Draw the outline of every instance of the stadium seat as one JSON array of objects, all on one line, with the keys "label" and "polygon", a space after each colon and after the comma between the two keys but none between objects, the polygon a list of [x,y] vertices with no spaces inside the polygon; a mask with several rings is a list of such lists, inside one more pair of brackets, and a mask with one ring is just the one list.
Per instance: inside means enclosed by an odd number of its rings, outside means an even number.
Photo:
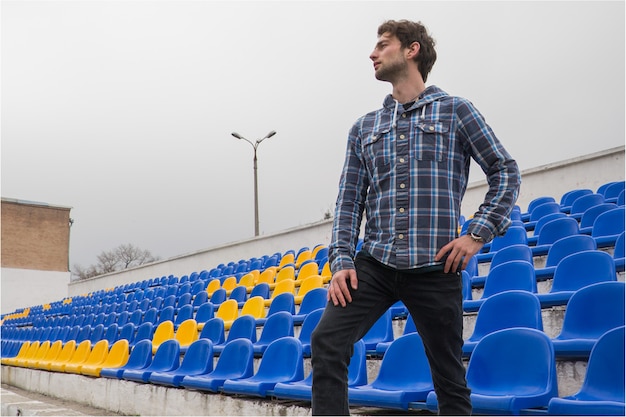
[{"label": "stadium seat", "polygon": [[588,358],[593,346],[602,334],[613,328],[624,326],[626,290],[624,282],[601,282],[584,287],[574,293],[567,304],[560,334],[552,340],[557,357],[578,358],[584,359]]},{"label": "stadium seat", "polygon": [[570,217],[566,217],[562,218],[558,218],[548,222],[543,227],[537,239],[536,246],[530,247],[534,256],[542,256],[547,254],[552,244],[561,238],[578,234],[579,230],[578,222]]},{"label": "stadium seat", "polygon": [[219,317],[223,320],[225,325],[225,329],[228,330],[232,324],[234,320],[238,318],[239,309],[238,304],[236,300],[227,300],[220,304],[216,313],[215,312],[215,317]]},{"label": "stadium seat", "polygon": [[546,203],[553,202],[557,201],[551,196],[541,196],[534,199],[529,203],[527,207],[527,211],[525,213],[521,213],[522,221],[526,222],[530,220],[530,215],[535,208],[540,205]]},{"label": "stadium seat", "polygon": [[213,345],[218,344],[224,343],[225,337],[225,333],[223,320],[219,318],[211,318],[206,322],[201,331],[199,335],[200,340],[205,338],[211,340]]},{"label": "stadium seat", "polygon": [[200,305],[194,317],[198,325],[198,328],[201,332],[206,322],[214,317],[215,312],[215,308],[213,304],[208,301]]},{"label": "stadium seat", "polygon": [[179,329],[177,328],[185,321],[193,318],[193,307],[191,304],[187,304],[183,306],[177,311],[174,322],[174,325],[175,329]]},{"label": "stadium seat", "polygon": [[100,364],[105,360],[109,350],[109,344],[107,340],[100,340],[94,344],[88,355],[85,360],[81,362],[72,360],[65,366],[64,372],[71,373],[80,374],[81,370],[84,365],[89,366],[96,366]]},{"label": "stadium seat", "polygon": [[213,357],[212,342],[207,339],[198,339],[191,344],[184,355],[179,368],[172,371],[153,372],[148,379],[150,383],[168,386],[178,387],[185,376],[192,376],[203,375],[213,370]]},{"label": "stadium seat", "polygon": [[139,342],[142,340],[152,340],[154,331],[153,330],[154,328],[152,322],[146,322],[137,327],[137,329],[132,338],[133,339],[129,339],[129,344],[131,349]]},{"label": "stadium seat", "polygon": [[84,340],[79,343],[74,351],[67,361],[62,362],[58,361],[51,362],[50,371],[61,372],[65,372],[66,365],[80,364],[86,360],[89,355],[91,351],[92,343],[88,340]]},{"label": "stadium seat", "polygon": [[[275,286],[269,299],[265,299],[265,306],[268,307],[270,306],[274,298],[281,294],[286,293],[295,294],[295,281],[292,279],[284,279],[283,281],[277,282]],[[270,288],[272,287],[270,284]]]},{"label": "stadium seat", "polygon": [[154,355],[159,347],[165,341],[173,339],[175,334],[173,322],[168,320],[161,323],[156,329],[152,338],[152,349]]},{"label": "stadium seat", "polygon": [[617,208],[617,205],[613,203],[602,203],[604,204],[599,204],[588,209],[583,213],[580,222],[580,234],[586,234],[591,235],[593,224],[599,215],[607,211]]},{"label": "stadium seat", "polygon": [[312,260],[309,260],[301,266],[298,270],[296,277],[295,284],[298,288],[309,276],[319,275],[319,268],[318,263]]},{"label": "stadium seat", "polygon": [[126,364],[119,366],[115,365],[111,367],[104,367],[101,369],[100,376],[103,377],[121,379],[124,371],[129,370],[137,370],[146,368],[152,363],[152,344],[150,340],[145,339],[138,342],[132,349]]},{"label": "stadium seat", "polygon": [[543,331],[543,326],[540,303],[535,294],[525,291],[514,290],[499,293],[487,298],[480,307],[477,315],[474,329],[472,335],[464,342],[463,349],[463,355],[467,357],[471,355],[475,347],[484,336],[499,330],[515,327],[523,327],[532,328]]},{"label": "stadium seat", "polygon": [[251,316],[245,315],[237,318],[233,323],[224,343],[218,344],[214,344],[213,349],[215,355],[220,355],[227,344],[232,341],[240,338],[244,338],[249,340],[254,343],[256,340],[256,320]]},{"label": "stadium seat", "polygon": [[62,350],[55,359],[43,361],[38,362],[37,367],[40,369],[51,371],[53,365],[60,367],[60,364],[68,362],[74,353],[77,345],[75,340],[70,340],[64,343]]},{"label": "stadium seat", "polygon": [[560,261],[555,270],[552,286],[549,292],[545,293],[541,293],[537,295],[541,304],[542,308],[552,307],[558,305],[566,305],[568,301],[574,292],[586,286],[599,282],[612,281],[616,281],[615,264],[611,256],[603,251],[594,250],[578,252],[567,256]]},{"label": "stadium seat", "polygon": [[[540,330],[525,328],[511,328],[497,331],[483,337],[477,345],[469,361],[466,377],[468,386],[471,390],[470,397],[474,414],[519,415],[521,409],[534,409],[546,407],[551,399],[558,395],[556,364],[553,346],[548,336]],[[426,404],[431,411],[437,411],[437,397],[434,391],[428,394]]]},{"label": "stadium seat", "polygon": [[561,200],[560,198],[561,211],[565,213],[570,213],[572,204],[578,197],[594,193],[591,189],[575,189],[569,191],[562,195]]},{"label": "stadium seat", "polygon": [[51,343],[47,340],[41,341],[37,349],[31,357],[22,360],[18,360],[16,363],[17,366],[29,368],[35,367],[38,362],[44,360],[45,357],[50,349]]},{"label": "stadium seat", "polygon": [[587,235],[580,234],[576,235],[568,236],[554,242],[548,251],[545,266],[542,268],[535,268],[535,274],[538,281],[542,281],[553,277],[556,267],[561,260],[567,256],[575,253],[590,250],[595,250],[597,247],[594,239]]},{"label": "stadium seat", "polygon": [[418,401],[425,401],[428,393],[434,389],[431,377],[430,368],[423,345],[422,341],[418,333],[411,333],[399,337],[392,342],[382,360],[377,377],[371,384],[353,387],[349,387],[348,393],[350,405],[368,406],[407,410],[409,402]]},{"label": "stadium seat", "polygon": [[108,341],[110,345],[112,345],[117,341],[119,334],[119,328],[117,324],[113,323],[107,327],[103,336],[103,340],[104,339]]},{"label": "stadium seat", "polygon": [[261,318],[256,320],[257,325],[263,325],[269,316],[279,311],[286,311],[294,315],[295,313],[295,303],[294,296],[291,292],[287,292],[278,295],[272,299],[268,310],[265,318]]},{"label": "stadium seat", "polygon": [[123,379],[147,383],[151,374],[154,372],[162,372],[176,370],[180,365],[180,350],[178,341],[171,339],[163,342],[158,348],[150,365],[142,369],[127,369],[123,371],[122,376]]},{"label": "stadium seat", "polygon": [[247,297],[247,288],[243,286],[236,286],[230,293],[228,299],[237,301],[238,305],[241,305],[246,301]]},{"label": "stadium seat", "polygon": [[251,377],[233,380],[229,379],[225,381],[222,389],[224,393],[254,396],[259,397],[266,397],[268,391],[272,391],[277,382],[287,382],[296,381],[304,379],[304,370],[302,348],[299,340],[293,337],[283,337],[272,342],[267,348],[261,359],[258,371]]},{"label": "stadium seat", "polygon": [[616,203],[619,196],[621,192],[625,190],[625,181],[618,181],[608,186],[605,190],[603,194],[607,202],[612,202]]},{"label": "stadium seat", "polygon": [[175,332],[174,339],[178,341],[181,353],[185,354],[189,346],[193,343],[199,338],[197,322],[193,319],[188,319],[183,322]]},{"label": "stadium seat", "polygon": [[[407,316],[402,335],[404,335],[417,332],[416,326],[414,321],[411,315],[407,315]],[[376,346],[376,355],[382,357],[386,352],[390,345],[391,345],[392,341],[388,342],[379,342]]]},{"label": "stadium seat", "polygon": [[390,342],[394,340],[391,311],[388,309],[374,324],[368,331],[363,338],[367,352],[372,354],[375,353],[377,344],[383,342]]},{"label": "stadium seat", "polygon": [[555,202],[547,202],[537,206],[532,209],[534,210],[530,213],[530,217],[528,221],[524,222],[525,229],[529,231],[534,229],[538,220],[548,214],[557,213],[561,212],[561,207],[559,203]]},{"label": "stadium seat", "polygon": [[63,347],[63,343],[61,340],[57,340],[52,342],[46,352],[45,355],[38,359],[36,357],[33,361],[28,361],[25,366],[30,368],[37,369],[42,369],[41,366],[45,363],[55,360],[61,352]]},{"label": "stadium seat", "polygon": [[624,325],[604,333],[595,344],[591,352],[582,386],[576,394],[562,398],[554,398],[550,400],[547,410],[547,415],[615,415],[624,416],[626,412],[625,407],[625,387],[624,360],[625,356],[624,343],[625,336]]},{"label": "stadium seat", "polygon": [[98,364],[83,364],[79,372],[84,375],[99,377],[103,368],[117,368],[123,366],[128,362],[129,356],[129,344],[127,339],[121,339],[114,343],[111,347],[104,361]]},{"label": "stadium seat", "polygon": [[596,241],[598,247],[601,248],[614,246],[618,236],[625,231],[625,209],[623,206],[615,209],[604,212],[597,217],[593,225],[591,235]]},{"label": "stadium seat", "polygon": [[214,392],[219,392],[225,380],[234,380],[242,378],[247,378],[253,375],[254,369],[254,358],[252,342],[247,339],[236,339],[227,344],[220,355],[213,371],[206,374],[193,376],[185,376],[179,384],[187,389],[191,389]]},{"label": "stadium seat", "polygon": [[528,239],[527,232],[523,227],[511,226],[504,235],[494,238],[490,244],[488,249],[489,251],[485,253],[479,253],[475,255],[478,263],[488,262],[491,261],[496,252],[502,248],[517,244],[527,245]]},{"label": "stadium seat", "polygon": [[320,308],[325,308],[327,301],[327,288],[314,288],[306,293],[306,295],[304,296],[297,313],[293,315],[294,325],[301,325],[309,313]]},{"label": "stadium seat", "polygon": [[298,338],[302,345],[303,353],[304,357],[311,357],[311,335],[313,331],[317,325],[324,311],[324,308],[319,308],[319,309],[309,312],[306,316],[301,326],[300,331]]},{"label": "stadium seat", "polygon": [[463,300],[463,309],[467,312],[473,312],[477,311],[482,303],[489,297],[495,294],[510,290],[521,290],[533,293],[537,293],[537,287],[534,266],[526,261],[510,261],[499,265],[489,271],[481,298],[474,300]]},{"label": "stadium seat", "polygon": [[[492,269],[501,264],[511,261],[526,261],[533,265],[533,258],[532,251],[528,245],[517,244],[506,247],[500,250],[496,253],[491,261],[489,268]],[[487,277],[486,275],[482,276],[471,276],[470,281],[472,287],[483,287]]]},{"label": "stadium seat", "polygon": [[257,340],[253,345],[255,356],[262,356],[270,344],[274,341],[280,338],[294,335],[294,328],[292,315],[285,311],[281,311],[269,316],[264,324],[260,335]]},{"label": "stadium seat", "polygon": [[[276,384],[273,390],[273,396],[280,399],[287,399],[305,401],[311,401],[312,378],[312,373],[309,374],[305,380],[288,382],[280,382]],[[350,363],[348,367],[348,387],[353,387],[367,384],[367,367],[364,341],[360,340],[354,344],[353,353],[350,359]]]},{"label": "stadium seat", "polygon": [[306,294],[310,291],[317,288],[323,288],[323,277],[320,275],[313,275],[304,279],[297,291],[297,293],[294,297],[294,301],[296,305],[300,305],[302,302]]},{"label": "stadium seat", "polygon": [[613,258],[615,263],[616,271],[619,272],[624,272],[625,268],[625,251],[626,253],[625,244],[625,232],[622,232],[618,237],[615,244],[614,249]]},{"label": "stadium seat", "polygon": [[28,357],[31,343],[30,341],[24,341],[21,345],[18,352],[15,356],[3,357],[1,360],[1,364],[4,365],[15,366],[14,364],[18,359],[22,359]]},{"label": "stadium seat", "polygon": [[605,197],[601,194],[597,193],[587,194],[588,195],[581,196],[575,200],[572,204],[570,212],[570,217],[580,221],[584,212],[588,209],[597,205],[603,204],[605,201]]}]

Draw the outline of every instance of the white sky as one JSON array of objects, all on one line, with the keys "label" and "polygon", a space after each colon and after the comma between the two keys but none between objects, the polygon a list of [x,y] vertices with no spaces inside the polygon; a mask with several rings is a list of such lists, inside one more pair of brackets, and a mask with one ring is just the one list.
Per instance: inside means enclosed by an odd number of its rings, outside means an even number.
[{"label": "white sky", "polygon": [[[252,147],[230,135],[233,130],[253,141],[276,129],[278,133],[258,148],[261,235],[321,220],[326,210],[333,210],[348,131],[357,117],[380,106],[391,86],[375,80],[369,55],[376,41],[376,29],[383,20],[405,18],[424,22],[437,41],[438,59],[428,81],[455,95],[467,97],[479,108],[502,142],[523,169],[624,145],[625,2],[391,1],[43,1],[1,1],[1,196],[72,207],[70,264],[90,265],[100,252],[129,242],[165,258],[251,237],[254,233]],[[483,177],[474,165],[472,181]]]}]

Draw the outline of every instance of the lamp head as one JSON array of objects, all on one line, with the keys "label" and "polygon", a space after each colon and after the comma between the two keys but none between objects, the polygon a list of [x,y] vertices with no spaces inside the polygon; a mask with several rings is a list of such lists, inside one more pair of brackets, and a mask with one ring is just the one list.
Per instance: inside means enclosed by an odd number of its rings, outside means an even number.
[{"label": "lamp head", "polygon": [[236,132],[232,132],[231,135],[236,138],[241,140],[242,139],[244,138],[239,134]]}]

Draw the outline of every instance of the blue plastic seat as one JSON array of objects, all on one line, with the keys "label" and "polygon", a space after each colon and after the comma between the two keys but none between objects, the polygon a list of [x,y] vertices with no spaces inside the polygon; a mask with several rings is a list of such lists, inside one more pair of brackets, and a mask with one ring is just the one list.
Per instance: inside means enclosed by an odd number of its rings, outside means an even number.
[{"label": "blue plastic seat", "polygon": [[263,327],[260,335],[257,340],[253,345],[255,356],[262,356],[270,344],[274,341],[280,338],[294,335],[294,327],[292,315],[284,310],[273,314],[268,318]]},{"label": "blue plastic seat", "polygon": [[394,339],[391,311],[388,309],[374,324],[362,338],[365,344],[367,353],[376,353],[376,346],[382,342],[392,342]]},{"label": "blue plastic seat", "polygon": [[580,358],[584,359],[588,358],[593,346],[602,334],[613,328],[624,326],[626,288],[624,282],[604,282],[587,286],[575,292],[570,299],[567,305],[560,334],[552,339],[557,357]]},{"label": "blue plastic seat", "polygon": [[575,253],[590,250],[594,250],[597,248],[595,240],[591,236],[580,234],[562,238],[553,243],[548,252],[545,265],[543,268],[535,268],[535,274],[538,281],[546,280],[553,277],[556,267],[561,260],[567,256]]},{"label": "blue plastic seat", "polygon": [[107,327],[105,332],[102,337],[104,339],[108,341],[109,345],[113,345],[118,339],[119,331],[119,326],[115,323],[114,323]]},{"label": "blue plastic seat", "polygon": [[137,329],[132,340],[129,340],[129,344],[131,348],[141,341],[147,339],[151,341],[154,333],[154,328],[152,322],[146,322],[137,327]]},{"label": "blue plastic seat", "polygon": [[[78,344],[83,341],[85,340],[89,340],[90,335],[92,330],[91,325],[88,324],[81,327],[80,331],[77,335],[75,339],[77,343]],[[39,340],[37,339],[39,338],[35,339],[33,340]]]},{"label": "blue plastic seat", "polygon": [[497,251],[508,246],[519,244],[527,245],[528,241],[527,231],[523,227],[515,226],[510,226],[505,235],[494,238],[493,240],[488,246],[489,252],[483,253],[479,253],[475,255],[478,262],[479,263],[491,261]]},{"label": "blue plastic seat", "polygon": [[[494,256],[489,267],[492,269],[501,264],[511,261],[526,261],[532,264],[533,262],[533,258],[532,251],[528,245],[517,244],[509,246],[498,251]],[[484,276],[474,276],[470,278],[472,287],[483,287],[487,276]]]},{"label": "blue plastic seat", "polygon": [[560,198],[561,211],[568,214],[571,210],[572,203],[578,198],[585,195],[591,194],[594,192],[590,189],[575,189],[569,191],[562,195],[561,200]]},{"label": "blue plastic seat", "polygon": [[180,326],[180,324],[186,320],[193,318],[193,306],[190,304],[186,304],[179,309],[176,315],[175,322],[174,320],[174,325],[176,329]]},{"label": "blue plastic seat", "polygon": [[543,331],[543,326],[540,303],[535,294],[525,291],[512,290],[496,294],[486,299],[478,311],[474,329],[472,335],[463,343],[463,356],[470,356],[476,346],[483,337],[498,330],[515,327],[523,327],[532,328]]},{"label": "blue plastic seat", "polygon": [[153,372],[149,377],[149,382],[155,384],[178,387],[185,376],[194,376],[207,374],[213,370],[213,357],[212,342],[208,339],[198,339],[189,346],[183,357],[180,367],[172,371],[167,372]]},{"label": "blue plastic seat", "polygon": [[219,344],[223,344],[225,340],[225,329],[224,322],[221,318],[213,317],[206,322],[201,330],[199,335],[199,339],[208,339],[212,341],[212,345]]},{"label": "blue plastic seat", "polygon": [[542,204],[557,201],[551,196],[541,196],[532,200],[528,205],[526,212],[521,213],[521,220],[527,223],[530,219],[530,216],[533,210],[538,206]]},{"label": "blue plastic seat", "polygon": [[[288,382],[280,382],[276,384],[273,390],[273,396],[282,399],[288,399],[306,401],[311,401],[312,379],[312,371],[304,380]],[[354,345],[353,351],[348,368],[348,387],[353,387],[367,384],[367,365],[366,360],[365,345],[363,341],[359,340]]]},{"label": "blue plastic seat", "polygon": [[[403,329],[403,335],[417,332],[416,326],[414,321],[410,313],[407,317],[405,325]],[[379,356],[384,356],[384,355],[391,344],[392,340],[391,342],[381,342],[376,345],[376,355]]]},{"label": "blue plastic seat", "polygon": [[267,312],[266,317],[262,318],[257,318],[255,322],[259,325],[263,325],[268,318],[275,313],[280,311],[284,311],[288,312],[293,315],[295,314],[295,300],[294,295],[290,292],[286,292],[277,295],[272,301]]},{"label": "blue plastic seat", "polygon": [[[520,410],[547,407],[550,400],[558,395],[557,376],[554,349],[548,336],[543,331],[527,328],[513,328],[496,331],[483,337],[475,348],[468,365],[466,377],[468,386],[471,390],[470,397],[474,414],[493,414],[502,415],[507,414],[520,415]],[[434,391],[427,396],[426,405],[432,411],[437,411],[437,397]]]},{"label": "blue plastic seat", "polygon": [[574,219],[570,217],[565,217],[563,218],[559,218],[552,220],[545,224],[537,238],[537,244],[531,248],[533,256],[541,256],[547,254],[552,244],[561,238],[578,234],[579,230],[578,222]]},{"label": "blue plastic seat", "polygon": [[249,299],[255,296],[260,296],[265,299],[269,299],[270,295],[270,288],[268,283],[263,282],[255,285],[252,289],[249,295]]},{"label": "blue plastic seat", "polygon": [[123,374],[127,370],[137,370],[146,368],[152,363],[152,344],[150,340],[142,340],[133,347],[126,365],[118,368],[103,368],[99,376],[104,377],[121,379]]},{"label": "blue plastic seat", "polygon": [[311,335],[313,331],[319,322],[324,311],[324,308],[320,308],[307,314],[301,326],[300,333],[298,337],[302,345],[303,353],[305,357],[311,357]]},{"label": "blue plastic seat", "polygon": [[409,402],[420,401],[425,401],[428,393],[434,389],[431,377],[430,369],[422,341],[418,333],[412,333],[398,337],[394,340],[383,357],[377,378],[370,384],[348,388],[349,404],[407,410]]},{"label": "blue plastic seat", "polygon": [[225,289],[223,288],[218,288],[217,290],[212,293],[210,298],[209,300],[214,306],[217,309],[221,303],[223,303],[227,298],[227,293]]},{"label": "blue plastic seat", "polygon": [[580,220],[584,212],[588,209],[594,206],[602,204],[606,201],[604,195],[597,193],[587,194],[576,199],[572,204],[569,216],[577,220]]},{"label": "blue plastic seat", "polygon": [[578,290],[584,287],[595,283],[609,281],[616,281],[615,265],[611,255],[602,251],[595,250],[593,251],[584,251],[575,253],[564,258],[560,261],[555,270],[552,286],[549,292],[537,294],[543,309],[558,305],[566,305],[572,295]]},{"label": "blue plastic seat", "polygon": [[327,288],[314,288],[305,294],[299,309],[297,313],[293,315],[293,319],[294,325],[302,325],[306,317],[309,313],[313,311],[321,308],[325,308],[327,301]]},{"label": "blue plastic seat", "polygon": [[538,220],[548,214],[557,213],[561,212],[561,207],[559,203],[555,202],[548,202],[539,205],[533,209],[534,210],[530,213],[530,217],[528,221],[524,222],[525,229],[529,231],[534,229]]},{"label": "blue plastic seat", "polygon": [[272,391],[277,382],[287,382],[296,381],[304,379],[304,367],[303,362],[302,347],[298,339],[291,337],[283,337],[272,342],[267,348],[261,359],[258,370],[253,376],[246,378],[233,380],[229,379],[224,382],[223,388],[223,392],[229,394],[236,394],[260,397],[267,397],[268,391]]},{"label": "blue plastic seat", "polygon": [[558,213],[554,213],[546,215],[537,221],[533,233],[533,235],[528,238],[528,246],[536,246],[538,238],[544,225],[551,221],[560,218],[564,218],[568,216],[564,213],[560,212]]},{"label": "blue plastic seat", "polygon": [[177,313],[181,310],[180,309],[187,305],[191,305],[192,303],[192,294],[189,292],[185,292],[178,296],[175,306],[175,310]]},{"label": "blue plastic seat", "polygon": [[253,316],[247,315],[243,315],[235,319],[229,331],[225,342],[220,344],[214,344],[213,349],[215,355],[220,355],[223,350],[228,343],[239,338],[244,338],[249,340],[253,343],[256,342],[256,322]]},{"label": "blue plastic seat", "polygon": [[625,402],[625,364],[624,360],[625,356],[624,340],[625,336],[625,328],[622,326],[611,330],[602,335],[594,346],[591,352],[582,386],[576,394],[562,398],[554,398],[548,403],[547,415],[617,415],[622,416],[626,415]]},{"label": "blue plastic seat", "polygon": [[198,324],[199,330],[202,330],[208,320],[214,318],[215,312],[215,307],[211,302],[207,301],[201,305],[198,308],[194,318]]},{"label": "blue plastic seat", "polygon": [[617,238],[615,243],[613,257],[615,264],[616,272],[623,272],[625,269],[625,254],[626,250],[625,245],[625,232],[622,232]]},{"label": "blue plastic seat", "polygon": [[173,339],[169,339],[160,344],[154,356],[152,361],[148,367],[141,369],[127,369],[123,371],[122,376],[123,379],[147,383],[152,372],[164,372],[176,370],[180,365],[180,346],[177,340]]},{"label": "blue plastic seat", "polygon": [[483,302],[489,297],[495,294],[511,290],[519,290],[537,293],[537,287],[534,266],[526,261],[510,261],[499,265],[489,271],[481,298],[474,300],[463,300],[463,309],[467,312],[474,312],[478,310]]},{"label": "blue plastic seat", "polygon": [[622,206],[615,209],[604,212],[597,217],[593,225],[591,235],[596,241],[598,247],[600,248],[614,246],[615,242],[620,234],[625,231],[625,207]]},{"label": "blue plastic seat", "polygon": [[[197,311],[200,307],[202,305],[209,301],[208,293],[203,289],[202,289],[196,293],[195,294],[193,298],[192,305],[194,312]],[[199,283],[202,288],[206,288],[202,282],[197,282],[194,286]]]},{"label": "blue plastic seat", "polygon": [[162,323],[166,321],[169,321],[174,322],[175,318],[175,308],[172,306],[169,306],[162,308],[160,312],[159,311],[158,320],[152,325],[155,329]]},{"label": "blue plastic seat", "polygon": [[603,194],[607,202],[612,202],[616,203],[619,196],[621,192],[625,190],[625,181],[618,181],[608,186],[605,190]]},{"label": "blue plastic seat", "polygon": [[150,323],[154,326],[157,322],[159,314],[158,310],[156,308],[152,307],[151,307],[143,314],[143,318],[141,323]]},{"label": "blue plastic seat", "polygon": [[237,339],[228,343],[221,354],[213,371],[204,375],[190,376],[185,376],[179,385],[191,389],[214,392],[218,392],[222,387],[225,380],[234,380],[251,377],[254,371],[254,356],[252,342],[247,339]]},{"label": "blue plastic seat", "polygon": [[617,208],[617,205],[613,203],[603,203],[592,207],[586,210],[582,215],[580,222],[580,234],[586,234],[591,235],[593,224],[599,215],[607,211]]}]

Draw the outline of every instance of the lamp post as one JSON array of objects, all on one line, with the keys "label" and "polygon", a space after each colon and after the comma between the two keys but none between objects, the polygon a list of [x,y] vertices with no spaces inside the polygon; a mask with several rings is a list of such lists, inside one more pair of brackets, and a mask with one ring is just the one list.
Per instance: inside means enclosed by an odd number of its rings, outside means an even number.
[{"label": "lamp post", "polygon": [[259,224],[258,201],[258,189],[257,166],[257,149],[260,143],[265,140],[275,135],[277,132],[272,130],[266,135],[262,138],[255,141],[254,143],[239,134],[235,132],[231,133],[232,136],[240,140],[243,140],[249,143],[253,148],[254,154],[253,161],[254,183],[254,206],[255,228],[255,236],[259,236]]}]

